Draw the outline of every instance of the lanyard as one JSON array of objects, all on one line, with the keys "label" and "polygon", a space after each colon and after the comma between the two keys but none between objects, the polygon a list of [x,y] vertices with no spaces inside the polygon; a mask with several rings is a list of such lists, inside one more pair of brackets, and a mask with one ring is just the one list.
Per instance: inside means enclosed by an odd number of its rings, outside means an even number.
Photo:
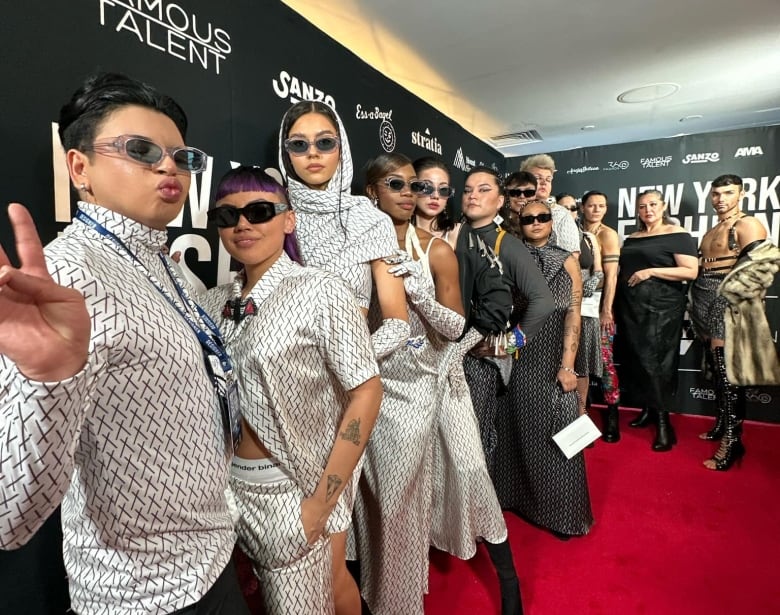
[{"label": "lanyard", "polygon": [[217,326],[207,313],[188,296],[174,274],[170,266],[162,254],[159,255],[162,262],[182,302],[198,315],[201,321],[210,332],[204,331],[182,304],[165,289],[130,249],[113,233],[80,209],[76,213],[76,219],[95,231],[101,236],[111,241],[122,255],[130,259],[133,265],[145,275],[158,291],[182,317],[192,329],[204,350],[217,357],[225,372],[230,371],[232,367],[229,357],[224,348],[221,334]]}]

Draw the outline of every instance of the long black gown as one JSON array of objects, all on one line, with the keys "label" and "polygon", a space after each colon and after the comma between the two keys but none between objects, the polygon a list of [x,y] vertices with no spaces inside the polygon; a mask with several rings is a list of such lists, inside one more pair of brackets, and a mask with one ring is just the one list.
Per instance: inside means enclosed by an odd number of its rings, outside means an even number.
[{"label": "long black gown", "polygon": [[503,508],[511,509],[533,523],[561,534],[585,535],[593,524],[583,453],[567,459],[552,439],[554,434],[578,417],[578,404],[575,390],[564,394],[557,381],[557,373],[561,364],[565,316],[571,302],[572,280],[563,266],[570,253],[549,245],[541,248],[528,247],[541,270],[554,297],[555,309],[538,333],[521,352],[513,367],[507,393],[501,399],[496,424],[500,436],[497,443],[494,482],[499,500]]},{"label": "long black gown", "polygon": [[683,319],[686,305],[685,283],[668,281],[652,277],[632,287],[626,282],[636,271],[653,267],[676,267],[675,254],[697,256],[695,240],[686,232],[671,233],[626,239],[621,251],[615,309],[621,356],[621,380],[634,398],[652,408],[669,411],[673,409],[676,391]]}]

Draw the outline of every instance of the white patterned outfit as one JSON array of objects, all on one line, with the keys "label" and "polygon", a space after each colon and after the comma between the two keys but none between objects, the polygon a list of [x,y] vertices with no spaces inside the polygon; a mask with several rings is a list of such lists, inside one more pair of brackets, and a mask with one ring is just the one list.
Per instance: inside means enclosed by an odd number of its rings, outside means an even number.
[{"label": "white patterned outfit", "polygon": [[[10,361],[0,356],[0,445],[2,500],[0,507],[0,548],[8,549],[25,543],[62,500],[63,547],[73,610],[80,614],[140,615],[170,613],[199,601],[229,564],[236,536],[225,498],[229,466],[219,408],[199,341],[185,321],[144,275],[113,244],[82,223],[74,222],[45,249],[48,268],[57,283],[79,290],[85,297],[92,323],[89,359],[84,371],[58,384],[27,381]],[[174,298],[178,296],[160,257],[167,235],[101,207],[80,202],[81,209],[116,235]]]},{"label": "white patterned outfit", "polygon": [[333,612],[331,556],[329,534],[347,531],[351,522],[351,498],[342,495],[326,526],[326,534],[309,550],[300,519],[302,498],[311,496],[320,482],[348,402],[348,392],[378,374],[366,322],[349,288],[336,276],[318,269],[301,267],[283,253],[246,296],[254,300],[258,313],[238,322],[219,316],[227,300],[241,295],[242,280],[210,290],[203,304],[219,321],[236,368],[242,397],[242,414],[269,451],[293,479],[261,486],[242,479],[234,472],[230,482],[242,518],[238,524],[239,543],[255,564],[268,615],[296,613],[311,615]]},{"label": "white patterned outfit", "polygon": [[477,539],[482,539],[495,544],[505,541],[509,533],[487,468],[478,425],[463,367],[464,356],[484,336],[472,328],[460,341],[448,344],[441,357],[437,410],[437,423],[433,447],[433,459],[432,518],[430,544],[462,559],[469,559],[475,555]]},{"label": "white patterned outfit", "polygon": [[[366,459],[356,502],[353,528],[357,553],[361,563],[361,592],[373,615],[422,615],[424,594],[428,584],[428,554],[431,518],[431,460],[441,353],[446,349],[446,342],[436,331],[431,323],[454,339],[463,330],[464,318],[436,302],[427,254],[419,250],[419,242],[414,242],[422,271],[417,299],[410,298],[408,305],[412,337],[403,348],[392,353],[379,362],[384,394],[379,416],[366,451]],[[410,225],[406,240],[416,239],[414,228]],[[375,316],[373,304],[370,319]],[[412,251],[407,241],[407,251]]]},{"label": "white patterned outfit", "polygon": [[[292,177],[287,177],[290,203],[296,214],[296,233],[302,258],[305,265],[318,267],[339,274],[353,290],[361,307],[367,309],[371,301],[372,287],[371,261],[391,256],[397,251],[395,231],[389,217],[372,205],[367,197],[351,195],[353,168],[348,138],[340,119],[337,114],[340,143],[340,163],[325,190],[311,189]],[[285,135],[279,134],[280,169],[285,172],[282,157]],[[402,337],[406,338],[407,330]]]}]

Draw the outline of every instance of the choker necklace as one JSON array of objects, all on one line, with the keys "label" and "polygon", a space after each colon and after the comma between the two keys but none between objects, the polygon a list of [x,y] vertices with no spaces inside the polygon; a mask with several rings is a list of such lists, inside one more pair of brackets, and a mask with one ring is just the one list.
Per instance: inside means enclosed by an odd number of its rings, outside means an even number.
[{"label": "choker necklace", "polygon": [[739,216],[743,213],[739,210],[732,214],[724,218],[718,222],[718,225],[731,219]]}]

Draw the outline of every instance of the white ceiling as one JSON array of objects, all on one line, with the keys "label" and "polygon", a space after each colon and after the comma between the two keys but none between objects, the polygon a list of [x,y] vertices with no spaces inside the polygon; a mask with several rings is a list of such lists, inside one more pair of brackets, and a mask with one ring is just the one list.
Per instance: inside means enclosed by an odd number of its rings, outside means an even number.
[{"label": "white ceiling", "polygon": [[[780,124],[780,0],[548,0],[542,3],[522,0],[283,0],[286,4],[390,78],[410,90],[486,142],[494,135],[536,129],[544,141],[500,150],[510,156],[769,124]],[[678,93],[654,102],[624,105],[615,99],[622,91],[656,82],[673,82],[680,86]],[[695,115],[703,117],[680,122],[681,118]]]}]

